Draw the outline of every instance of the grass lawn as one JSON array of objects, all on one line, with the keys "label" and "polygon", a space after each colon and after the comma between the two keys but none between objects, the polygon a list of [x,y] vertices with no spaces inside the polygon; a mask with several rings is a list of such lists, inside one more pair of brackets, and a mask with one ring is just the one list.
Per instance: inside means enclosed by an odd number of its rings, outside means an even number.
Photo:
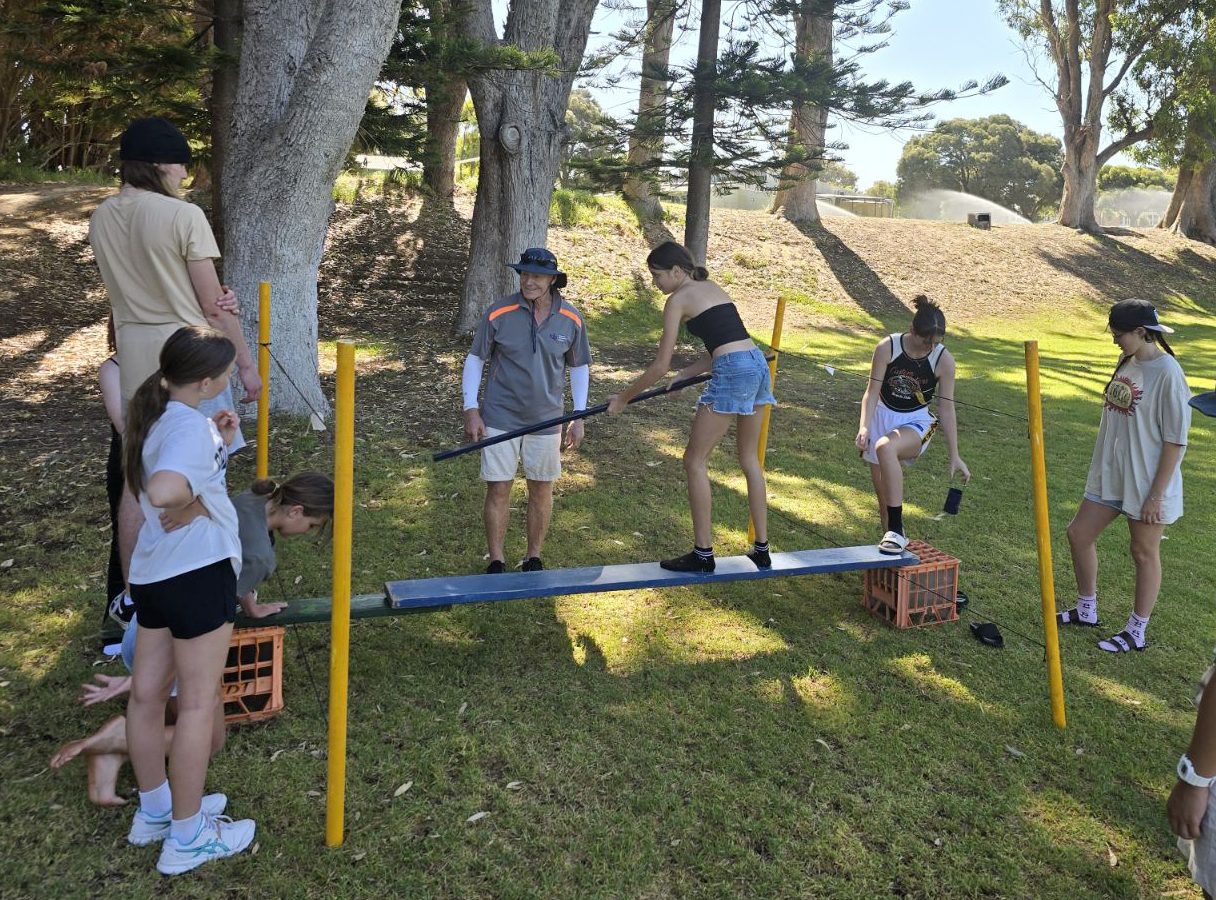
[{"label": "grass lawn", "polygon": [[[0,580],[0,706],[4,775],[0,788],[0,896],[11,897],[576,898],[1197,898],[1164,820],[1163,806],[1193,722],[1192,694],[1213,645],[1208,501],[1216,485],[1212,422],[1196,414],[1185,464],[1187,513],[1163,542],[1165,581],[1145,654],[1103,655],[1090,631],[1061,631],[1068,729],[1053,727],[1048,704],[1030,491],[1022,340],[1040,340],[1057,594],[1066,602],[1073,586],[1064,529],[1081,494],[1100,411],[1099,393],[1116,358],[1100,303],[1062,295],[1015,316],[972,308],[947,340],[959,363],[961,451],[973,474],[958,517],[938,516],[947,490],[945,441],[939,437],[908,477],[905,514],[910,533],[960,558],[973,615],[957,623],[897,632],[862,609],[859,573],[495,604],[355,623],[352,641],[346,844],[323,848],[325,723],[303,656],[325,698],[328,627],[302,626],[286,635],[286,712],[264,723],[232,729],[208,781],[232,797],[231,814],[259,820],[257,851],[167,883],[153,871],[154,851],[125,845],[129,812],[92,808],[85,798],[83,765],[45,772],[50,752],[119,711],[75,706],[75,685],[118,667],[98,655],[101,571],[108,538],[97,441],[13,473],[0,500],[8,509],[0,557],[16,559]],[[461,342],[380,306],[323,306],[321,334],[362,340],[356,449],[354,592],[376,592],[384,580],[474,571],[485,565],[476,457],[431,465],[430,452],[457,443]],[[878,539],[869,475],[851,446],[870,352],[880,335],[906,326],[907,313],[840,307],[808,281],[775,284],[791,298],[768,453],[772,543],[780,551]],[[591,420],[584,450],[567,458],[545,557],[551,567],[649,560],[684,551],[691,535],[680,464],[693,395],[641,404],[619,418]],[[659,322],[657,298],[633,277],[641,259],[609,259],[595,251],[615,228],[611,221],[557,230],[596,353],[592,398],[603,398],[644,366]],[[1193,389],[1209,389],[1216,358],[1210,303],[1179,288],[1166,312]],[[747,524],[745,489],[729,437],[712,459],[717,552],[742,552]],[[1100,542],[1102,618],[1117,631],[1129,611],[1132,582],[1126,527],[1117,522]],[[330,467],[329,436],[284,418],[274,423],[272,470]],[[328,550],[300,538],[280,545],[280,566],[289,596],[329,594]],[[1003,625],[1006,649],[983,648],[966,627],[977,616]],[[508,554],[523,555],[523,486],[517,488]],[[234,492],[251,481],[253,454],[241,454],[230,469]],[[721,279],[744,278],[756,265],[744,246]],[[766,339],[772,308],[749,305],[748,322]],[[355,260],[326,279],[371,277]],[[322,365],[332,392],[332,344],[322,345]]]}]

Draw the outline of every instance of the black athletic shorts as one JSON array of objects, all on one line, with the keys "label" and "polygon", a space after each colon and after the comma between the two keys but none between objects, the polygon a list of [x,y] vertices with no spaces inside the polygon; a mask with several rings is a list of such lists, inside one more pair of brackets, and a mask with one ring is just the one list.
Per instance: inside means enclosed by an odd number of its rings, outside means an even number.
[{"label": "black athletic shorts", "polygon": [[130,594],[134,602],[140,627],[153,629],[168,628],[174,638],[183,640],[198,637],[234,621],[237,607],[235,574],[230,559],[225,559],[162,581],[142,585],[130,584]]}]

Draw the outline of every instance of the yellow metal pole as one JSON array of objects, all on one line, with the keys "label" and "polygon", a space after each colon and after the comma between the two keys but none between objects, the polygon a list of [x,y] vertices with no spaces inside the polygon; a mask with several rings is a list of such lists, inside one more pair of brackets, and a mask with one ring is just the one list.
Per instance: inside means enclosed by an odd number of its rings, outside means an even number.
[{"label": "yellow metal pole", "polygon": [[335,499],[333,522],[332,602],[326,816],[326,846],[334,847],[343,843],[347,729],[353,493],[354,391],[354,342],[337,341],[337,386],[335,408]]},{"label": "yellow metal pole", "polygon": [[270,337],[270,283],[262,281],[259,286],[258,355],[258,370],[262,383],[262,393],[258,403],[257,420],[256,475],[258,479],[267,478],[269,473],[268,460],[269,445],[270,365],[269,347]]},{"label": "yellow metal pole", "polygon": [[[778,297],[771,342],[772,358],[769,362],[771,381],[775,388],[777,369],[777,361],[779,354],[781,340],[786,299],[784,294]],[[763,469],[765,459],[770,418],[772,405],[765,405],[758,445],[758,457],[761,468]],[[754,523],[749,512],[748,535],[748,544],[755,540],[755,528]]]},{"label": "yellow metal pole", "polygon": [[1034,503],[1041,594],[1052,716],[1057,727],[1064,728],[1066,724],[1057,624],[1055,616],[1055,594],[1052,563],[1040,387],[1038,341],[1025,341],[1025,349]]}]

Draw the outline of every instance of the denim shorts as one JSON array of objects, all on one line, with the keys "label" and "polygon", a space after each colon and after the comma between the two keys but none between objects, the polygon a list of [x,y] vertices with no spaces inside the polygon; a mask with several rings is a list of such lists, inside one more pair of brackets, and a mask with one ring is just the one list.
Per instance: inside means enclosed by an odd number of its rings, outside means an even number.
[{"label": "denim shorts", "polygon": [[1139,516],[1132,516],[1124,511],[1122,501],[1116,500],[1106,500],[1093,493],[1087,491],[1083,493],[1083,498],[1092,502],[1109,507],[1128,516],[1129,518],[1139,521]]},{"label": "denim shorts", "polygon": [[717,413],[751,415],[756,405],[777,405],[771,389],[771,378],[768,363],[759,349],[726,353],[713,359],[710,379],[704,392],[698,400],[698,405],[707,404]]}]

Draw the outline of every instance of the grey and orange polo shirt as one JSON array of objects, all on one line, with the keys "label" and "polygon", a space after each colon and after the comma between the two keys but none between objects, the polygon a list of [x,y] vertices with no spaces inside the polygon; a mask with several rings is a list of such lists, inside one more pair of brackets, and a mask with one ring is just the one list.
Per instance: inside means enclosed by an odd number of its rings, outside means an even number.
[{"label": "grey and orange polo shirt", "polygon": [[[582,314],[557,292],[553,290],[550,313],[543,322],[537,323],[529,304],[519,292],[495,302],[481,321],[469,352],[487,362],[488,373],[481,404],[481,417],[488,427],[507,431],[563,415],[566,369],[590,364],[591,356]],[[557,433],[559,425],[541,433]]]}]

